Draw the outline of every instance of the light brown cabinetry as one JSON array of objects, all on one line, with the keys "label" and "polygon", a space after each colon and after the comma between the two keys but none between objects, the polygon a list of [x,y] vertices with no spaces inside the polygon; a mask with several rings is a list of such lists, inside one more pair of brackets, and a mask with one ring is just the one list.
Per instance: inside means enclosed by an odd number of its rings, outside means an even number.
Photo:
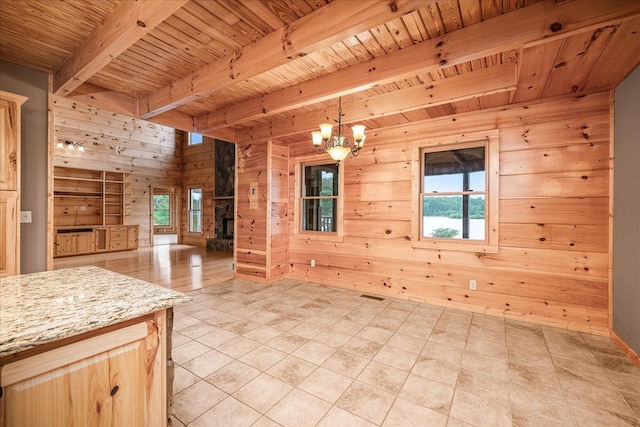
[{"label": "light brown cabinetry", "polygon": [[20,248],[19,244],[20,234],[19,210],[20,206],[19,194],[20,188],[20,175],[19,171],[20,161],[21,106],[28,98],[7,92],[0,91],[0,255],[0,277],[4,277],[19,274],[20,255]]},{"label": "light brown cabinetry", "polygon": [[112,226],[59,228],[55,230],[55,257],[69,256],[101,252],[119,251],[137,249],[138,247],[138,225],[120,225],[118,226]]},{"label": "light brown cabinetry", "polygon": [[61,167],[54,167],[54,195],[55,257],[101,252],[126,250],[138,248],[138,225],[124,225],[124,215],[127,189],[128,173]]},{"label": "light brown cabinetry", "polygon": [[117,329],[90,335],[85,339],[28,357],[2,366],[2,385],[4,392],[4,421],[7,426],[81,425],[86,426],[153,426],[166,425],[166,397],[164,393],[166,381],[166,340],[163,333],[167,315],[164,310],[132,324]]}]

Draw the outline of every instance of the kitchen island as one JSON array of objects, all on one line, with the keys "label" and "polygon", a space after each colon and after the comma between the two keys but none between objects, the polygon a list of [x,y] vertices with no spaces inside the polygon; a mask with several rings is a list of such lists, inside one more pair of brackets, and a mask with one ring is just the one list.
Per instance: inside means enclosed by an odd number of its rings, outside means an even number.
[{"label": "kitchen island", "polygon": [[0,400],[0,425],[11,426],[31,425],[152,426],[167,425],[167,377],[171,378],[170,343],[172,306],[191,300],[186,295],[117,273],[91,266],[1,278],[0,286],[0,385],[2,389]]}]

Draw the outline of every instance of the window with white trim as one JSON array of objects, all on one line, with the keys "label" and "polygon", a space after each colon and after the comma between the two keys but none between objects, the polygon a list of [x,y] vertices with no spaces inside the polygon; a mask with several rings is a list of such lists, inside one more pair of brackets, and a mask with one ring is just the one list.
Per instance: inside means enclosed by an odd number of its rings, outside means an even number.
[{"label": "window with white trim", "polygon": [[414,197],[413,240],[414,246],[487,252],[497,252],[498,204],[498,136],[496,131],[489,134],[475,135],[461,135],[457,137],[443,138],[414,146],[415,166],[419,182],[414,184],[417,191]]},{"label": "window with white trim", "polygon": [[196,233],[202,233],[202,188],[193,188],[189,190],[189,232]]},{"label": "window with white trim", "polygon": [[296,211],[300,214],[296,216],[296,237],[308,239],[338,241],[342,239],[342,203],[344,165],[332,161],[325,156],[314,155],[297,159],[296,166],[296,185],[298,189],[296,199]]}]

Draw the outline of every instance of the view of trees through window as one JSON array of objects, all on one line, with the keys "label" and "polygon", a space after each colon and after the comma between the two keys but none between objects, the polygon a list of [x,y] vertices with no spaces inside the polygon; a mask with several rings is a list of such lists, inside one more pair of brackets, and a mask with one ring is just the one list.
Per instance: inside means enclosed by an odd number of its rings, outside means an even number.
[{"label": "view of trees through window", "polygon": [[335,232],[337,227],[338,179],[338,165],[334,164],[327,165],[306,165],[303,167],[304,179],[304,188],[302,194],[302,205],[303,215],[302,230],[315,231]]},{"label": "view of trees through window", "polygon": [[153,214],[154,226],[164,226],[168,227],[171,225],[170,220],[170,194],[155,194],[153,197]]}]

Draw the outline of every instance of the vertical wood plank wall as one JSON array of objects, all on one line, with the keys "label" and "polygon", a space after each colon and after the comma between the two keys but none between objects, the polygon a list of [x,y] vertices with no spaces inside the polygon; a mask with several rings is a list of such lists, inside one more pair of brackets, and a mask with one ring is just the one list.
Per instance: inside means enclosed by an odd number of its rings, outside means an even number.
[{"label": "vertical wood plank wall", "polygon": [[270,282],[279,280],[288,274],[288,225],[289,179],[289,151],[287,145],[271,142],[269,153],[269,213],[267,234],[269,241],[267,256],[268,256],[267,265],[269,272],[268,278]]},{"label": "vertical wood plank wall", "polygon": [[[180,143],[183,133],[172,128],[111,112],[65,98],[54,96],[54,148],[53,160],[54,166],[61,166],[110,171],[125,172],[130,174],[128,195],[125,199],[125,224],[139,224],[139,246],[151,246],[152,221],[149,214],[150,206],[150,190],[152,186],[182,188],[182,171],[180,149]],[[86,150],[81,152],[55,148],[58,139],[69,140],[84,144]]]},{"label": "vertical wood plank wall", "polygon": [[[340,243],[288,238],[289,277],[371,293],[433,303],[600,334],[608,335],[608,244],[609,236],[610,124],[609,92],[578,97],[567,97],[545,102],[529,103],[465,114],[369,132],[364,150],[359,157],[345,160],[344,241]],[[500,129],[500,168],[499,253],[491,254],[413,248],[410,241],[411,211],[411,143],[433,137],[488,129]],[[293,236],[295,196],[293,169],[294,157],[310,154],[310,142],[289,145],[289,236]],[[244,244],[252,243],[261,221],[269,214],[262,205],[258,211],[243,211],[245,228],[242,238]],[[243,163],[254,165],[253,174],[257,176],[266,152],[242,149]],[[239,258],[259,271],[262,260],[251,263],[244,252]],[[477,291],[469,290],[469,279],[477,279]],[[316,268],[310,267],[310,259],[316,259]]]},{"label": "vertical wood plank wall", "polygon": [[269,277],[267,269],[267,222],[269,214],[269,209],[267,205],[268,196],[268,173],[267,168],[270,142],[265,142],[259,143],[238,143],[238,149],[236,183],[236,205],[235,238],[234,247],[236,262],[236,275],[262,282],[267,282]]},{"label": "vertical wood plank wall", "polygon": [[[188,146],[188,134],[184,133],[184,138],[182,155],[183,167],[183,182],[181,219],[182,243],[201,246],[205,246],[207,237],[214,237],[215,229],[215,224],[213,198],[215,185],[214,178],[214,170],[215,164],[214,155],[215,139],[204,136],[202,144]],[[190,188],[202,188],[202,233],[189,233],[189,192]]]}]

